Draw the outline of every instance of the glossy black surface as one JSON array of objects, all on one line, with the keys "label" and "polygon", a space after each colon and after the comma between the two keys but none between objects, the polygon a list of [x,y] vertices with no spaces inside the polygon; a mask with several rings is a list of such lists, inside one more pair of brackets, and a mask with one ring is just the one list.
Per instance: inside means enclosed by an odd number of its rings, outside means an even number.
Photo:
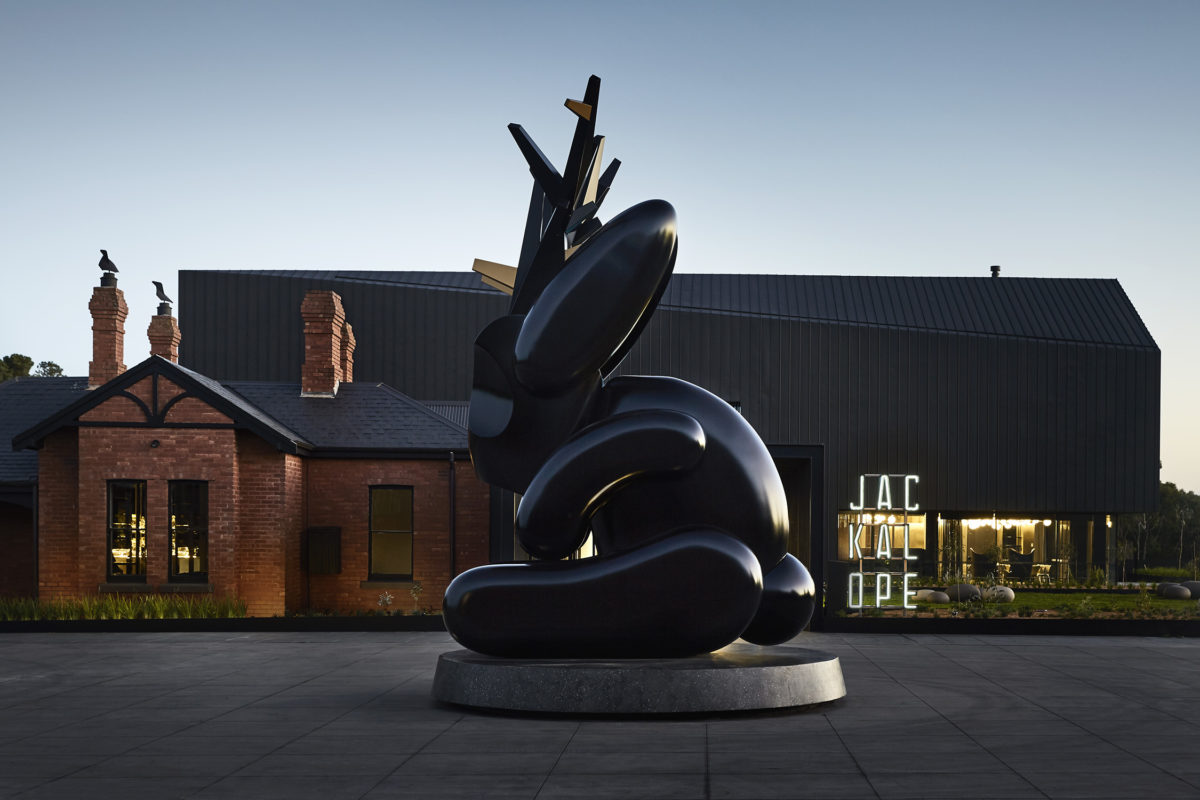
[{"label": "glossy black surface", "polygon": [[[666,657],[691,655],[720,648],[744,633],[762,644],[783,641],[803,629],[813,611],[814,585],[803,564],[786,554],[788,518],[783,485],[762,439],[730,404],[693,384],[665,376],[604,379],[626,354],[653,313],[671,275],[677,252],[675,212],[664,200],[641,202],[601,226],[594,216],[615,171],[615,161],[591,188],[603,139],[593,136],[599,81],[593,76],[583,103],[591,116],[579,120],[565,175],[559,174],[520,126],[509,126],[536,179],[510,312],[487,326],[477,338],[469,425],[472,462],[483,480],[522,495],[515,524],[519,542],[538,562],[482,566],[458,576],[446,591],[444,610],[448,630],[464,646],[486,654],[519,657]],[[564,562],[585,542],[590,530],[597,556]]]},{"label": "glossy black surface", "polygon": [[786,554],[775,567],[764,576],[762,596],[757,613],[751,623],[741,634],[741,638],[753,643],[763,645],[773,645],[787,641],[801,632],[815,610],[815,583],[804,565],[791,554]]},{"label": "glossy black surface", "polygon": [[715,650],[734,640],[757,613],[762,577],[758,562],[743,544],[721,532],[694,530],[623,553],[574,561],[539,561],[477,567],[456,577],[446,592],[447,626],[458,641],[474,651],[498,656],[599,658],[680,657]]}]

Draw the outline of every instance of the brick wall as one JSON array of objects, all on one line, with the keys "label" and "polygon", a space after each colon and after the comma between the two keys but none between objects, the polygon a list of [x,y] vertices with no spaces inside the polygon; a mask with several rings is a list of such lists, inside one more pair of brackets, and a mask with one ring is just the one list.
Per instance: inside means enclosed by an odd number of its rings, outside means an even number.
[{"label": "brick wall", "polygon": [[306,462],[296,455],[283,454],[283,472],[282,523],[284,527],[285,589],[285,605],[288,612],[296,612],[308,608],[307,582],[302,563],[302,545],[304,522],[306,515],[305,476]]},{"label": "brick wall", "polygon": [[[308,526],[339,526],[341,530],[342,574],[310,576],[313,609],[338,611],[377,610],[379,595],[386,591],[393,596],[392,610],[412,611],[414,604],[406,582],[373,584],[367,581],[369,570],[369,487],[375,485],[412,485],[414,510],[413,578],[424,586],[416,605],[440,610],[443,593],[450,579],[449,530],[449,462],[438,460],[339,460],[313,459],[308,462]],[[457,571],[487,562],[488,487],[476,479],[468,463],[460,462],[456,465],[456,507]]]},{"label": "brick wall", "polygon": [[237,506],[237,526],[236,569],[238,577],[239,595],[246,603],[250,616],[281,616],[287,609],[286,582],[287,540],[300,537],[300,526],[293,509],[287,509],[286,502],[290,478],[288,459],[286,455],[253,434],[239,431],[237,435],[238,476],[236,490]]},{"label": "brick wall", "polygon": [[[39,599],[51,600],[77,596],[79,585],[79,548],[78,527],[79,523],[78,438],[76,429],[62,429],[47,436],[38,457],[39,483],[38,498],[40,539],[38,549]],[[96,592],[93,586],[89,594]]]},{"label": "brick wall", "polygon": [[[456,566],[458,572],[489,563],[490,515],[490,487],[478,478],[469,460],[464,458],[456,463]],[[435,606],[440,608],[440,595]]]},{"label": "brick wall", "polygon": [[[438,609],[451,573],[449,546],[450,466],[448,460],[360,460],[306,459],[283,453],[250,432],[208,428],[90,427],[57,431],[46,438],[39,460],[40,508],[39,594],[48,599],[95,594],[107,581],[107,493],[109,480],[144,480],[147,488],[147,582],[152,588],[168,582],[169,550],[168,481],[200,480],[209,482],[209,578],[217,595],[236,593],[253,616],[272,616],[311,608],[347,611],[377,609],[378,595],[387,590],[394,598],[392,610],[410,611],[415,606],[406,583],[382,586],[368,582],[369,486],[402,485],[414,487],[414,579],[424,586],[418,605]],[[489,492],[465,459],[456,463],[456,573],[488,561]],[[308,576],[303,569],[303,530],[310,525],[342,527],[342,574],[333,576]],[[103,402],[84,417],[91,422],[146,422],[144,410],[130,398],[117,396]],[[167,419],[174,423],[221,423],[228,419],[196,398],[184,398],[173,405]],[[148,379],[129,389],[150,408],[153,400]],[[168,382],[159,381],[159,408],[180,390]]]},{"label": "brick wall", "polygon": [[[107,582],[107,496],[109,480],[142,480],[146,481],[147,585],[157,586],[168,582],[169,531],[168,482],[172,480],[207,480],[209,496],[209,577],[216,595],[237,591],[231,555],[235,547],[235,451],[233,430],[158,428],[105,428],[91,427],[78,429],[78,513],[75,523],[78,531],[77,560],[79,574],[75,590],[78,595],[96,594],[99,585]],[[51,526],[44,516],[41,524],[43,541],[66,536],[58,524]],[[43,565],[43,586],[48,579]]]},{"label": "brick wall", "polygon": [[142,423],[146,422],[146,411],[131,398],[118,395],[110,398],[82,415],[79,419],[86,422],[129,422]]},{"label": "brick wall", "polygon": [[228,424],[233,421],[223,414],[217,411],[196,397],[183,397],[173,404],[167,412],[165,422],[176,423]]}]

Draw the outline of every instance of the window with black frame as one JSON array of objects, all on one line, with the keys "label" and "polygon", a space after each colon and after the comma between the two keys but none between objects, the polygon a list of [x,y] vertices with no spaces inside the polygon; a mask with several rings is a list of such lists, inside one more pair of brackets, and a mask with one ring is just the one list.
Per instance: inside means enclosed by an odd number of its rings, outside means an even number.
[{"label": "window with black frame", "polygon": [[413,488],[408,486],[372,486],[370,490],[369,575],[370,580],[402,580],[411,579],[413,572]]},{"label": "window with black frame", "polygon": [[146,571],[146,482],[133,480],[114,480],[108,482],[108,541],[109,559],[108,578],[113,581],[145,581]]},{"label": "window with black frame", "polygon": [[169,580],[183,582],[206,582],[208,574],[208,483],[203,481],[169,481],[169,519],[170,537]]}]

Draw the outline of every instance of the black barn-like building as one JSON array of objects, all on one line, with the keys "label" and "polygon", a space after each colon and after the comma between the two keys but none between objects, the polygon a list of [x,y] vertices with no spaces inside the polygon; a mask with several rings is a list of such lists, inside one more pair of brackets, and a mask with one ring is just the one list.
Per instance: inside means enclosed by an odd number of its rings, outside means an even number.
[{"label": "black barn-like building", "polygon": [[[788,490],[793,532],[791,548],[814,572],[832,610],[854,601],[853,573],[866,573],[868,597],[880,573],[914,573],[934,579],[1004,566],[1005,574],[1054,581],[1114,568],[1114,516],[1154,510],[1159,476],[1160,351],[1118,281],[1094,279],[876,277],[676,274],[652,321],[619,369],[620,373],[672,375],[698,384],[738,406],[775,455]],[[481,327],[507,310],[508,297],[484,285],[474,273],[311,271],[180,271],[181,364],[220,380],[296,381],[304,343],[296,311],[306,289],[330,288],[342,295],[361,344],[355,355],[356,380],[384,382],[425,401],[467,401],[471,388],[472,342]],[[513,546],[502,499],[493,520],[493,558],[508,558]],[[878,477],[891,474],[893,507],[878,509]],[[909,524],[909,560],[903,563],[901,525]],[[916,509],[905,510],[899,494],[907,483]]]}]

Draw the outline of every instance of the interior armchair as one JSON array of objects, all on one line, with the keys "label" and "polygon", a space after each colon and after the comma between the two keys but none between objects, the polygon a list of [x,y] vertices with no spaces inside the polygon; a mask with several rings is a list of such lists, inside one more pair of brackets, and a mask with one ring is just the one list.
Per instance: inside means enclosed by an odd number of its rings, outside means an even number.
[{"label": "interior armchair", "polygon": [[1023,554],[1014,549],[1009,548],[1008,553],[1008,558],[1012,577],[1016,579],[1027,580],[1031,578],[1033,572],[1035,548],[1031,548],[1029,553]]},{"label": "interior armchair", "polygon": [[997,574],[999,570],[999,566],[995,558],[988,552],[978,552],[970,547],[970,554],[972,566],[972,576],[976,581],[990,574]]}]

